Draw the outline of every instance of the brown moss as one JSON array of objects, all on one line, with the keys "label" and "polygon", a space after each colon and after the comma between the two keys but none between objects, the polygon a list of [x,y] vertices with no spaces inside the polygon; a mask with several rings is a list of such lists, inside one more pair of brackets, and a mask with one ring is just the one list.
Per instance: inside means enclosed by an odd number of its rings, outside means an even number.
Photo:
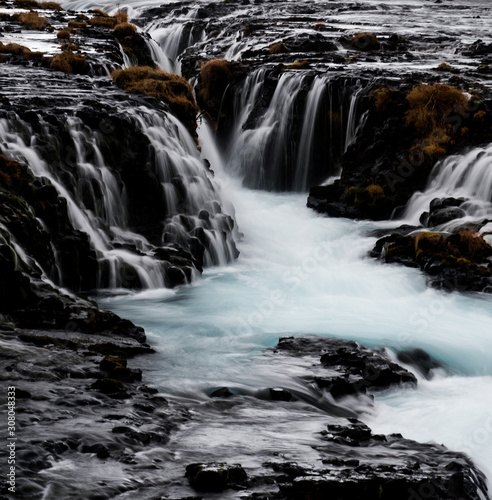
[{"label": "brown moss", "polygon": [[80,22],[76,21],[69,21],[68,23],[68,27],[70,28],[77,29],[86,28],[88,25],[88,23],[84,21]]},{"label": "brown moss", "polygon": [[97,16],[106,17],[110,17],[108,13],[102,10],[103,9],[95,8],[97,9],[93,9],[92,13],[93,11]]},{"label": "brown moss", "polygon": [[384,197],[384,191],[382,187],[376,184],[372,184],[368,186],[367,185],[366,189],[370,196],[372,200],[376,200],[376,199]]},{"label": "brown moss", "polygon": [[414,126],[419,133],[424,137],[439,128],[445,128],[446,122],[446,118],[452,113],[458,112],[463,113],[467,107],[468,101],[465,95],[459,90],[452,86],[436,83],[438,84],[427,85],[421,84],[411,90],[407,97],[409,108],[405,116],[406,124]]},{"label": "brown moss", "polygon": [[97,27],[109,28],[114,29],[118,22],[114,17],[105,16],[99,15],[98,15],[92,18],[88,21],[92,26]]},{"label": "brown moss", "polygon": [[380,113],[388,111],[392,106],[394,102],[395,92],[394,90],[386,87],[380,87],[371,94],[370,98],[376,110]]},{"label": "brown moss", "polygon": [[117,21],[118,24],[127,23],[129,22],[128,14],[127,12],[122,10],[118,10],[114,17]]},{"label": "brown moss", "polygon": [[477,111],[473,116],[474,120],[478,121],[482,121],[483,122],[485,118],[486,114],[487,113],[483,110],[479,110],[481,111]]},{"label": "brown moss", "polygon": [[33,29],[40,30],[44,28],[49,24],[46,18],[42,17],[36,12],[32,12],[26,13],[21,13],[17,16],[20,23]]},{"label": "brown moss", "polygon": [[41,9],[52,10],[60,11],[64,10],[62,6],[59,3],[51,1],[47,1],[49,2],[42,2],[39,4]]},{"label": "brown moss", "polygon": [[20,56],[27,60],[32,60],[43,56],[44,54],[41,52],[33,52],[28,48],[19,44],[13,43],[4,44],[0,41],[0,54],[11,54]]},{"label": "brown moss", "polygon": [[219,108],[225,90],[233,78],[233,63],[223,59],[210,60],[202,66],[200,72],[200,83],[197,92],[197,99],[200,105],[205,108]]},{"label": "brown moss", "polygon": [[284,53],[288,52],[288,50],[283,43],[279,42],[279,43],[272,44],[269,48],[269,53],[273,55],[274,54]]},{"label": "brown moss", "polygon": [[476,230],[463,230],[458,232],[458,233],[447,238],[447,246],[449,251],[452,255],[470,260],[474,262],[480,262],[492,255],[492,248]]},{"label": "brown moss", "polygon": [[23,189],[32,181],[32,177],[26,166],[12,160],[7,159],[4,155],[0,155],[0,188],[11,189],[15,190]]},{"label": "brown moss", "polygon": [[137,30],[136,26],[132,24],[127,22],[123,22],[116,25],[114,29],[114,34],[118,39],[122,39],[126,37],[131,37],[135,34]]},{"label": "brown moss", "polygon": [[190,130],[194,131],[196,127],[196,116],[198,109],[194,99],[192,90],[187,80],[180,76],[146,66],[141,67],[133,67],[115,71],[112,76],[116,84],[123,89],[127,91],[134,91],[155,97],[167,103],[173,112]]},{"label": "brown moss", "polygon": [[291,64],[285,65],[285,69],[289,70],[296,69],[303,69],[308,68],[310,67],[310,63],[308,61],[304,60],[302,61],[298,61]]},{"label": "brown moss", "polygon": [[421,232],[416,236],[414,244],[415,248],[415,253],[416,259],[425,254],[432,253],[440,252],[442,246],[443,238],[440,234],[431,232]]},{"label": "brown moss", "polygon": [[431,157],[436,158],[446,153],[448,145],[452,144],[457,131],[448,122],[448,117],[455,115],[462,115],[468,107],[468,99],[461,91],[449,85],[441,84],[426,85],[422,84],[411,90],[407,97],[409,108],[405,115],[405,122],[407,126],[413,126],[421,140],[411,149],[419,149]]},{"label": "brown moss", "polygon": [[62,71],[66,73],[75,74],[88,74],[90,68],[86,58],[83,55],[74,53],[69,47],[65,50],[59,54],[55,55],[50,65],[50,68],[55,70]]},{"label": "brown moss", "polygon": [[356,34],[351,38],[350,43],[353,47],[359,50],[369,51],[370,50],[376,50],[380,48],[380,44],[377,38],[373,33],[367,32],[362,32]]},{"label": "brown moss", "polygon": [[57,32],[57,39],[62,40],[69,40],[71,35],[71,31],[68,29],[64,29]]}]

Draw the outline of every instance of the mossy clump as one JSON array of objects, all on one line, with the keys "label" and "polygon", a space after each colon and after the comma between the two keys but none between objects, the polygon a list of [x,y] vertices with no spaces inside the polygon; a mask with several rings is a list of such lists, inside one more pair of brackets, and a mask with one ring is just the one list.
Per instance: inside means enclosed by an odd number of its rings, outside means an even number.
[{"label": "mossy clump", "polygon": [[19,56],[26,60],[31,60],[39,58],[45,54],[42,52],[33,52],[28,48],[19,44],[13,43],[4,44],[0,41],[0,54],[11,54]]},{"label": "mossy clump", "polygon": [[285,64],[285,69],[288,70],[305,69],[310,67],[310,63],[308,61],[304,60],[302,61],[297,61],[293,63],[286,65]]},{"label": "mossy clump", "polygon": [[68,28],[76,29],[80,29],[85,28],[88,26],[88,23],[84,21],[69,21],[68,24]]},{"label": "mossy clump", "polygon": [[118,23],[116,19],[113,17],[98,15],[97,15],[92,18],[88,20],[89,24],[95,27],[101,27],[105,28],[114,29]]},{"label": "mossy clump", "polygon": [[269,48],[269,52],[271,55],[283,53],[287,53],[288,51],[287,47],[282,43],[280,42],[272,44]]},{"label": "mossy clump", "polygon": [[446,242],[449,250],[452,254],[458,258],[463,258],[468,260],[481,262],[483,261],[492,255],[492,248],[476,230],[462,230],[457,233],[448,237]]},{"label": "mossy clump", "polygon": [[367,32],[356,33],[351,39],[350,42],[351,46],[359,50],[367,51],[378,50],[380,47],[380,43],[376,36],[373,33]]},{"label": "mossy clump", "polygon": [[395,101],[395,90],[382,86],[373,91],[370,96],[370,100],[377,112],[382,113],[386,112],[391,108]]},{"label": "mossy clump", "polygon": [[118,70],[112,73],[113,80],[121,88],[127,91],[132,91],[155,97],[167,103],[174,114],[187,126],[188,130],[194,134],[196,129],[196,116],[198,109],[194,99],[192,90],[187,80],[180,76],[147,66],[135,66],[130,68]]},{"label": "mossy clump", "polygon": [[100,9],[96,9],[92,12],[96,15],[88,20],[89,24],[96,27],[100,27],[114,29],[118,24],[128,23],[128,15],[126,11],[119,10],[113,17],[108,14]]},{"label": "mossy clump", "polygon": [[41,16],[36,12],[32,11],[28,13],[22,13],[18,14],[18,19],[21,24],[35,30],[41,30],[45,28],[49,24],[46,18]]},{"label": "mossy clump", "polygon": [[458,89],[449,85],[436,83],[431,85],[421,84],[411,90],[407,97],[409,108],[405,116],[406,126],[412,125],[424,137],[437,129],[446,127],[446,119],[450,114],[458,112],[463,113],[467,108],[468,100],[464,93]]},{"label": "mossy clump", "polygon": [[69,40],[71,36],[71,30],[69,29],[63,29],[59,31],[58,31],[56,35],[58,40]]},{"label": "mossy clump", "polygon": [[56,2],[51,1],[43,2],[39,2],[36,0],[14,0],[14,4],[16,7],[33,9],[35,8],[47,10],[53,10],[60,11],[64,10],[60,4]]},{"label": "mossy clump", "polygon": [[486,112],[483,110],[478,110],[473,116],[474,120],[483,122],[486,116]]},{"label": "mossy clump", "polygon": [[67,49],[62,51],[60,54],[55,55],[50,65],[50,68],[56,70],[71,74],[88,74],[90,69],[89,63],[87,61],[86,57],[80,54],[74,53],[68,46]]},{"label": "mossy clump", "polygon": [[210,60],[202,66],[200,72],[199,84],[197,88],[197,101],[202,108],[209,110],[218,111],[225,91],[234,78],[234,63],[223,59]]},{"label": "mossy clump", "polygon": [[121,40],[127,37],[131,37],[135,34],[137,30],[136,26],[132,24],[127,22],[117,24],[114,28],[114,35],[120,40]]},{"label": "mossy clump", "polygon": [[405,115],[405,125],[414,127],[420,140],[416,147],[420,149],[431,157],[436,157],[446,153],[448,144],[451,144],[456,133],[448,119],[454,115],[463,115],[468,106],[468,100],[464,93],[458,89],[449,85],[436,83],[431,85],[421,84],[410,91],[407,97],[409,108]]}]

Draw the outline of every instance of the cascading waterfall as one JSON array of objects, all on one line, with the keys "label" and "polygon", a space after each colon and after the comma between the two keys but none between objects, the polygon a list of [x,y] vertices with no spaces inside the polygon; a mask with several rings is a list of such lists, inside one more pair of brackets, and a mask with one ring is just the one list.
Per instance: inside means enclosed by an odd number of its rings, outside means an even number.
[{"label": "cascading waterfall", "polygon": [[227,163],[232,173],[243,177],[245,186],[261,189],[304,192],[312,185],[321,182],[338,173],[338,160],[350,143],[355,140],[360,123],[357,111],[358,97],[363,87],[359,81],[355,86],[350,82],[333,82],[329,76],[321,74],[310,74],[288,71],[281,75],[270,102],[259,118],[252,118],[258,111],[258,99],[264,92],[264,80],[269,74],[263,69],[250,74],[246,79],[237,95],[235,105],[235,126],[224,149]]},{"label": "cascading waterfall", "polygon": [[195,44],[203,38],[203,32],[194,25],[190,26],[186,24],[186,20],[193,16],[193,11],[180,22],[164,27],[158,22],[153,22],[146,27],[146,31],[151,37],[147,42],[151,51],[153,59],[160,68],[166,71],[180,74],[180,69],[179,56],[187,48]]},{"label": "cascading waterfall", "polygon": [[307,185],[308,170],[311,158],[313,143],[314,130],[317,123],[318,112],[320,111],[320,102],[327,89],[329,82],[329,77],[319,77],[314,79],[308,97],[305,114],[303,122],[298,154],[295,170],[295,178],[294,191],[302,191],[306,189]]},{"label": "cascading waterfall", "polygon": [[[427,187],[424,192],[414,194],[405,211],[404,217],[413,223],[417,223],[422,213],[428,210],[432,200],[436,198],[461,197],[467,200],[459,206],[470,218],[477,219],[492,215],[492,144],[484,148],[475,148],[463,155],[451,156],[437,163],[432,170]],[[463,223],[464,219],[459,219],[453,223]]]},{"label": "cascading waterfall", "polygon": [[[142,106],[117,110],[133,123],[133,127],[150,141],[151,151],[146,166],[135,163],[135,167],[150,171],[161,187],[162,211],[158,216],[162,222],[161,233],[154,242],[131,227],[128,215],[128,187],[122,179],[123,173],[108,165],[102,151],[107,150],[106,137],[100,130],[89,128],[79,116],[66,117],[63,131],[52,131],[49,124],[40,118],[41,132],[35,132],[30,125],[17,116],[13,119],[3,118],[0,123],[0,137],[2,152],[9,156],[26,162],[36,176],[47,180],[67,202],[70,220],[75,228],[87,234],[98,259],[98,288],[140,287],[145,288],[158,288],[166,286],[170,263],[155,257],[156,248],[183,249],[208,265],[226,264],[237,256],[232,234],[233,223],[229,216],[222,212],[220,197],[200,157],[192,138],[181,123],[171,115],[158,113]],[[51,144],[59,146],[61,156],[58,162],[49,162],[43,159],[42,144]],[[70,141],[62,146],[55,134],[66,134]],[[184,280],[191,279],[195,271],[189,268]]]}]

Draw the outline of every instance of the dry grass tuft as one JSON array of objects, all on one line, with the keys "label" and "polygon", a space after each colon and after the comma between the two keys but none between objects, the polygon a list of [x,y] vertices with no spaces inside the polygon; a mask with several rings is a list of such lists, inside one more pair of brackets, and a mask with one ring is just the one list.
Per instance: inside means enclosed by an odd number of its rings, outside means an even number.
[{"label": "dry grass tuft", "polygon": [[4,44],[0,41],[0,54],[11,54],[21,56],[26,60],[31,60],[44,56],[43,52],[33,52],[28,48],[19,44],[13,43]]},{"label": "dry grass tuft", "polygon": [[377,38],[373,33],[367,32],[363,32],[356,34],[351,38],[350,43],[353,47],[359,50],[376,50],[380,48],[380,44]]},{"label": "dry grass tuft", "polygon": [[408,94],[407,98],[409,105],[409,109],[406,114],[405,119],[407,125],[413,125],[420,134],[424,136],[430,134],[437,129],[446,127],[446,118],[453,112],[458,112],[463,113],[467,108],[468,101],[465,95],[459,90],[454,87],[443,84],[439,84],[425,85],[423,84],[416,87]]},{"label": "dry grass tuft", "polygon": [[69,29],[63,29],[57,32],[57,39],[62,40],[69,40],[71,35],[71,30]]},{"label": "dry grass tuft", "polygon": [[114,34],[118,39],[122,39],[126,37],[131,37],[135,34],[137,30],[136,26],[132,24],[127,22],[123,22],[116,25],[114,29]]},{"label": "dry grass tuft", "polygon": [[221,100],[226,88],[230,83],[233,76],[232,63],[224,59],[218,59],[209,61],[202,66],[200,72],[200,84],[197,93],[197,98],[203,107],[217,107]]},{"label": "dry grass tuft", "polygon": [[69,21],[68,23],[68,27],[70,28],[77,29],[86,28],[88,25],[88,23],[84,21],[80,22],[74,21]]},{"label": "dry grass tuft", "polygon": [[180,76],[157,69],[146,66],[137,66],[129,68],[118,70],[112,73],[112,77],[118,86],[127,91],[133,91],[155,97],[169,104],[172,111],[190,129],[196,128],[196,116],[198,109],[194,99],[192,90],[187,80]]},{"label": "dry grass tuft", "polygon": [[50,65],[50,68],[56,70],[71,74],[88,74],[90,69],[89,65],[86,58],[83,55],[74,53],[69,48],[59,54],[55,55]]},{"label": "dry grass tuft", "polygon": [[482,261],[492,255],[492,248],[476,230],[463,230],[452,236],[447,239],[447,245],[451,253],[456,256],[473,261]]},{"label": "dry grass tuft", "polygon": [[388,110],[394,102],[395,90],[385,87],[379,87],[371,94],[370,98],[376,110],[381,113],[388,111]]},{"label": "dry grass tuft", "polygon": [[40,30],[44,29],[49,23],[48,23],[47,19],[41,16],[36,12],[32,12],[26,13],[21,13],[17,16],[20,23],[33,29]]},{"label": "dry grass tuft", "polygon": [[461,115],[466,111],[468,104],[468,99],[461,91],[449,85],[441,84],[426,85],[422,84],[414,88],[407,96],[409,108],[405,115],[406,126],[413,126],[420,137],[420,143],[415,147],[422,150],[431,157],[436,157],[446,153],[448,144],[451,144],[456,132],[447,120],[452,114]]},{"label": "dry grass tuft", "polygon": [[278,43],[272,44],[269,48],[269,53],[273,55],[274,54],[284,53],[288,52],[288,50],[283,43],[279,42]]}]

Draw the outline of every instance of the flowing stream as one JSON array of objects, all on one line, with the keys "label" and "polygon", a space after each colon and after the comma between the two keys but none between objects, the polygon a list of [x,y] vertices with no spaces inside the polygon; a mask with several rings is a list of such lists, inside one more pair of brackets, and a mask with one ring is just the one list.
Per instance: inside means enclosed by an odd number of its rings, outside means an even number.
[{"label": "flowing stream", "polygon": [[[309,434],[322,426],[322,413],[304,409],[302,417],[289,410],[265,417],[263,408],[252,406],[245,415],[236,415],[244,424],[236,423],[229,413],[211,409],[208,395],[214,388],[228,386],[250,394],[267,387],[295,387],[300,368],[296,363],[279,366],[265,354],[266,348],[275,345],[280,336],[313,334],[353,339],[367,346],[383,346],[395,351],[411,347],[422,347],[447,367],[430,381],[420,379],[418,389],[395,390],[380,394],[365,420],[377,432],[400,432],[406,437],[427,442],[432,441],[467,452],[492,479],[492,454],[490,444],[492,437],[492,350],[490,297],[479,294],[444,293],[427,288],[424,277],[417,270],[380,264],[366,256],[375,240],[366,234],[376,223],[324,218],[305,208],[306,194],[275,194],[245,189],[214,166],[223,193],[235,206],[237,223],[244,236],[238,245],[241,255],[234,264],[206,269],[202,280],[177,290],[156,290],[99,299],[100,304],[144,326],[159,354],[148,361],[147,374],[161,391],[196,406],[197,421],[176,438],[179,448],[178,461],[207,456],[209,460],[233,458],[250,466],[256,454],[288,440],[290,448],[309,460]],[[313,426],[303,430],[304,441],[273,430],[303,417]],[[210,143],[204,150],[211,159]]]}]

